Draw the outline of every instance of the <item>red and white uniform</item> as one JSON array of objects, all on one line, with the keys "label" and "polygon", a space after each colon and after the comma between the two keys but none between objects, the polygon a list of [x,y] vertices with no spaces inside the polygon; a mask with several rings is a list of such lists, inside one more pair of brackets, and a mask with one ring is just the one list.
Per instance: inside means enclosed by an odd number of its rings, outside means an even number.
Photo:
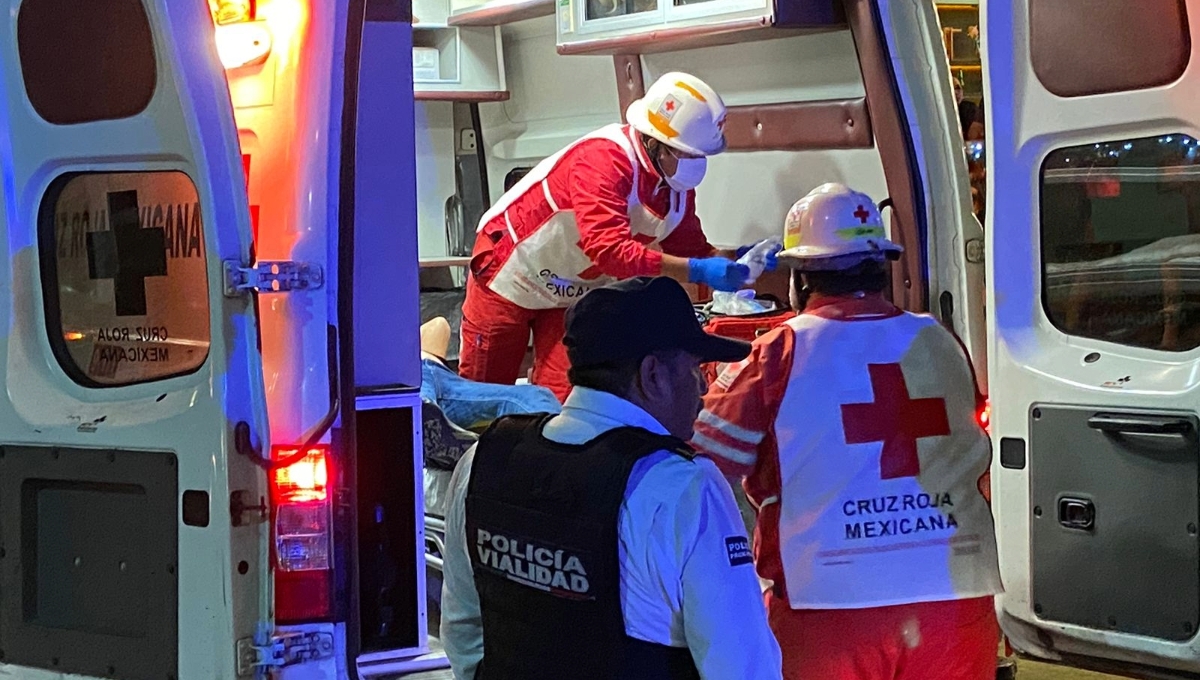
[{"label": "red and white uniform", "polygon": [[664,183],[629,125],[611,125],[592,133],[539,164],[509,191],[482,217],[473,255],[464,313],[460,370],[464,377],[487,382],[510,383],[515,380],[532,329],[535,355],[534,382],[554,389],[562,398],[567,393],[565,349],[561,346],[563,310],[592,287],[635,276],[661,274],[663,252],[682,257],[703,257],[713,253],[695,213],[695,191],[675,192]]},{"label": "red and white uniform", "polygon": [[[993,673],[997,637],[990,597],[1001,590],[991,512],[977,485],[990,463],[990,442],[975,418],[980,401],[970,364],[959,342],[932,317],[906,313],[879,299],[827,298],[812,301],[804,313],[757,340],[749,359],[726,368],[707,397],[692,443],[730,475],[745,475],[746,494],[759,510],[755,539],[756,569],[771,585],[768,597],[772,623],[784,650],[786,677],[875,677],[854,674],[864,661],[849,656],[875,653],[891,639],[880,622],[931,621],[921,625],[929,635],[941,610],[928,603],[946,603],[960,617],[965,606],[973,612],[973,635],[983,640],[971,648],[971,670],[962,676],[938,669],[941,678],[974,678],[980,664]],[[829,641],[809,634],[812,628],[838,625],[849,657],[830,652]],[[862,610],[861,627],[844,628],[856,615],[845,610]],[[932,670],[910,659],[916,678]],[[949,649],[944,643],[926,639],[926,650]],[[909,653],[898,630],[895,653]],[[812,665],[821,656],[829,657],[819,670]]]}]

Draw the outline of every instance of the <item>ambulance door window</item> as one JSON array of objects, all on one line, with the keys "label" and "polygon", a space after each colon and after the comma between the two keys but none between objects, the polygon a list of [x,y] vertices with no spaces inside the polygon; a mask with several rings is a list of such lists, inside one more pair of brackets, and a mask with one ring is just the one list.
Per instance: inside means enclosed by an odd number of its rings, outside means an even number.
[{"label": "ambulance door window", "polygon": [[1105,3],[1101,12],[1092,0],[1030,0],[1030,57],[1036,77],[1048,91],[1062,98],[1142,89],[1169,84],[1183,75],[1191,56],[1190,33],[1185,0],[1141,0],[1125,3]]},{"label": "ambulance door window", "polygon": [[1058,149],[1050,153],[1041,167],[1041,244],[1043,305],[1051,323],[1067,334],[1138,347],[1177,352],[1200,347],[1200,142],[1188,135],[1176,134],[1157,137],[1110,141]]},{"label": "ambulance door window", "polygon": [[186,173],[175,171],[86,173],[65,175],[52,183],[40,206],[39,233],[45,311],[50,343],[63,370],[77,383],[91,387],[121,386],[188,374],[200,368],[208,356],[210,341],[209,295],[203,223],[197,189]]},{"label": "ambulance door window", "polygon": [[[22,74],[27,96],[34,110],[49,123],[61,125],[125,118],[139,114],[149,105],[157,83],[157,65],[149,20],[140,0],[108,0],[104,2],[79,2],[75,0],[25,0],[19,9],[17,38]],[[117,81],[122,87],[109,87]]]}]

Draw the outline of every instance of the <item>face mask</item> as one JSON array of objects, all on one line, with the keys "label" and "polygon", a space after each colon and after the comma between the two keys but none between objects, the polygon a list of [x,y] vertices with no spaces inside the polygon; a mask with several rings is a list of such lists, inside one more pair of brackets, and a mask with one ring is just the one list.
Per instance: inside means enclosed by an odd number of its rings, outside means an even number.
[{"label": "face mask", "polygon": [[683,192],[696,188],[700,184],[706,173],[707,158],[687,158],[678,160],[675,174],[666,178],[667,184],[676,191]]}]

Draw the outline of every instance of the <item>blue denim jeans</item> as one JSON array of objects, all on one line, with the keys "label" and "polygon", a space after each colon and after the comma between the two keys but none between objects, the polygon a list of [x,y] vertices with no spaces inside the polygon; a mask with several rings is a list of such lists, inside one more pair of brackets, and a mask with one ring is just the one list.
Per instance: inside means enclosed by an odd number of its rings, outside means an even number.
[{"label": "blue denim jeans", "polygon": [[448,420],[459,427],[470,429],[506,415],[533,413],[560,413],[561,405],[549,389],[533,385],[502,385],[472,381],[461,377],[437,360],[422,358],[422,382],[420,391],[422,399],[437,404]]}]

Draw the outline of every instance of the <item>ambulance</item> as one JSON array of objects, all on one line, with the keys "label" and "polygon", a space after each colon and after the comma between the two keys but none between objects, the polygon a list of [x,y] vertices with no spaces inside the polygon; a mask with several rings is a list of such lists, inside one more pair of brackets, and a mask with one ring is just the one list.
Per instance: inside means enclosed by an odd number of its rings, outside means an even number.
[{"label": "ambulance", "polygon": [[[1,0],[0,229],[10,253],[0,260],[0,310],[9,321],[0,345],[0,678],[181,680],[390,678],[446,668],[437,638],[437,512],[426,501],[417,325],[435,313],[455,318],[478,216],[524,171],[590,130],[615,122],[658,74],[681,69],[707,80],[727,100],[729,152],[712,159],[697,202],[706,233],[722,248],[778,235],[787,207],[818,183],[841,180],[876,197],[905,257],[894,264],[892,299],[906,309],[935,314],[967,346],[991,405],[986,415],[995,444],[991,483],[1006,592],[997,607],[1006,636],[1019,652],[1068,664],[1157,677],[1200,677],[1200,483],[1198,281],[1200,73],[1191,64],[1200,0],[1141,0],[1098,7],[1084,0],[983,0],[983,89],[987,103],[987,229],[975,217],[942,26],[929,0]],[[759,283],[764,293],[784,290],[780,273]]]}]

